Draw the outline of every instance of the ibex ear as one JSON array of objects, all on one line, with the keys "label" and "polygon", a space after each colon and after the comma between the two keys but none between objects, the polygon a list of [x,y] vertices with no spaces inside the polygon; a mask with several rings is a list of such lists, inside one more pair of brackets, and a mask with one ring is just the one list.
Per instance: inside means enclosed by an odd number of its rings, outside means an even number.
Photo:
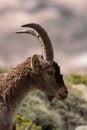
[{"label": "ibex ear", "polygon": [[41,70],[41,68],[42,68],[39,60],[37,55],[33,55],[31,62],[32,69],[36,71]]}]

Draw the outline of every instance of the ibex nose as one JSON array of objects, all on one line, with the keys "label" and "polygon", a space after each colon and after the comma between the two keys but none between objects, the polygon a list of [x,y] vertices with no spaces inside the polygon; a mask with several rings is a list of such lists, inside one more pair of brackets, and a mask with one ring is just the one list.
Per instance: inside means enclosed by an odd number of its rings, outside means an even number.
[{"label": "ibex nose", "polygon": [[68,90],[64,90],[65,94],[68,94]]},{"label": "ibex nose", "polygon": [[61,94],[58,94],[65,98],[68,96],[68,90],[66,88],[62,88],[59,92]]},{"label": "ibex nose", "polygon": [[65,89],[63,91],[63,96],[66,97],[68,96],[68,91],[69,90]]}]

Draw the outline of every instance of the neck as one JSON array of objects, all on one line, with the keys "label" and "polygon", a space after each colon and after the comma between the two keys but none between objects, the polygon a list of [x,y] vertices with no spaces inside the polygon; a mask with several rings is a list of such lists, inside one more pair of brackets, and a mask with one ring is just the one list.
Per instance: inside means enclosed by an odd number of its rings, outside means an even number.
[{"label": "neck", "polygon": [[32,71],[30,67],[29,67],[30,65],[25,62],[25,63],[22,64],[18,66],[12,70],[10,70],[12,71],[8,73],[5,79],[5,81],[3,85],[3,87],[4,87],[6,91],[5,92],[5,101],[6,99],[5,103],[6,102],[5,106],[6,105],[10,108],[8,109],[12,109],[9,111],[13,112],[14,115],[16,115],[21,103],[28,92],[38,87],[35,86],[39,86],[36,84],[39,82],[39,78],[37,78],[38,76],[34,73]]}]

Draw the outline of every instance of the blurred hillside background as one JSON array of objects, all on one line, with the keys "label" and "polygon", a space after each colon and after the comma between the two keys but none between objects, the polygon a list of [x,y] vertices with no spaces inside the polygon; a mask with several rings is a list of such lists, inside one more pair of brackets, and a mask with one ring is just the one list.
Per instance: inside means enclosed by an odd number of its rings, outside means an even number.
[{"label": "blurred hillside background", "polygon": [[14,66],[24,61],[28,57],[34,54],[41,54],[42,52],[39,41],[30,35],[26,35],[22,34],[20,35],[16,35],[15,32],[21,30],[20,26],[24,24],[33,22],[41,24],[47,31],[50,37],[53,44],[55,59],[61,67],[61,70],[64,75],[64,80],[68,88],[69,92],[69,96],[64,102],[58,101],[57,102],[55,98],[50,104],[45,95],[37,91],[29,94],[24,103],[17,117],[17,130],[71,130],[75,130],[76,127],[80,125],[87,125],[87,0],[6,0],[0,0],[0,73],[5,72],[9,67],[7,66]]},{"label": "blurred hillside background", "polygon": [[78,72],[86,72],[87,70],[87,0],[78,0],[80,1],[72,0],[7,0],[9,1],[4,0],[0,0],[0,65],[4,65],[13,66],[19,63],[24,61],[28,56],[32,56],[33,54],[37,53],[41,54],[41,49],[40,45],[36,39],[30,35],[17,35],[14,33],[22,28],[19,27],[23,24],[29,23],[33,22],[41,24],[47,31],[52,41],[55,54],[55,59],[59,64],[61,67],[63,73]]}]

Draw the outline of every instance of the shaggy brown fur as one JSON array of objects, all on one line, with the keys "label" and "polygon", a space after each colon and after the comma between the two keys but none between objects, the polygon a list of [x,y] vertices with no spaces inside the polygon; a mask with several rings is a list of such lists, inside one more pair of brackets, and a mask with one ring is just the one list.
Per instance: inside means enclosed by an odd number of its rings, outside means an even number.
[{"label": "shaggy brown fur", "polygon": [[[62,77],[61,79],[60,70],[56,63],[56,67],[55,68],[55,63],[45,62],[42,59],[41,62],[43,61],[44,63],[44,70],[40,64],[35,70],[34,70],[31,65],[31,58],[28,58],[25,62],[12,69],[8,72],[0,75],[0,130],[7,130],[13,130],[12,126],[13,127],[14,126],[15,118],[21,103],[24,98],[29,91],[36,89],[38,89],[42,91],[49,97],[56,97],[62,99],[64,99],[67,95],[67,90],[65,86]],[[55,72],[57,69],[58,74],[55,76],[60,76],[61,82],[59,80],[59,84],[57,82],[56,88],[54,85],[56,81],[56,78],[54,81],[55,75],[56,74],[52,74],[50,78],[48,72],[53,71]],[[49,81],[51,77],[51,79],[52,80],[48,82],[44,80],[48,78]],[[59,97],[57,97],[57,95],[62,95]],[[53,89],[56,89],[56,93],[55,95],[55,90]],[[39,70],[38,68],[39,66]],[[45,73],[45,77],[44,75]],[[53,88],[52,86],[53,84]],[[59,89],[58,87],[59,86]],[[10,128],[11,126],[11,129]]]}]

